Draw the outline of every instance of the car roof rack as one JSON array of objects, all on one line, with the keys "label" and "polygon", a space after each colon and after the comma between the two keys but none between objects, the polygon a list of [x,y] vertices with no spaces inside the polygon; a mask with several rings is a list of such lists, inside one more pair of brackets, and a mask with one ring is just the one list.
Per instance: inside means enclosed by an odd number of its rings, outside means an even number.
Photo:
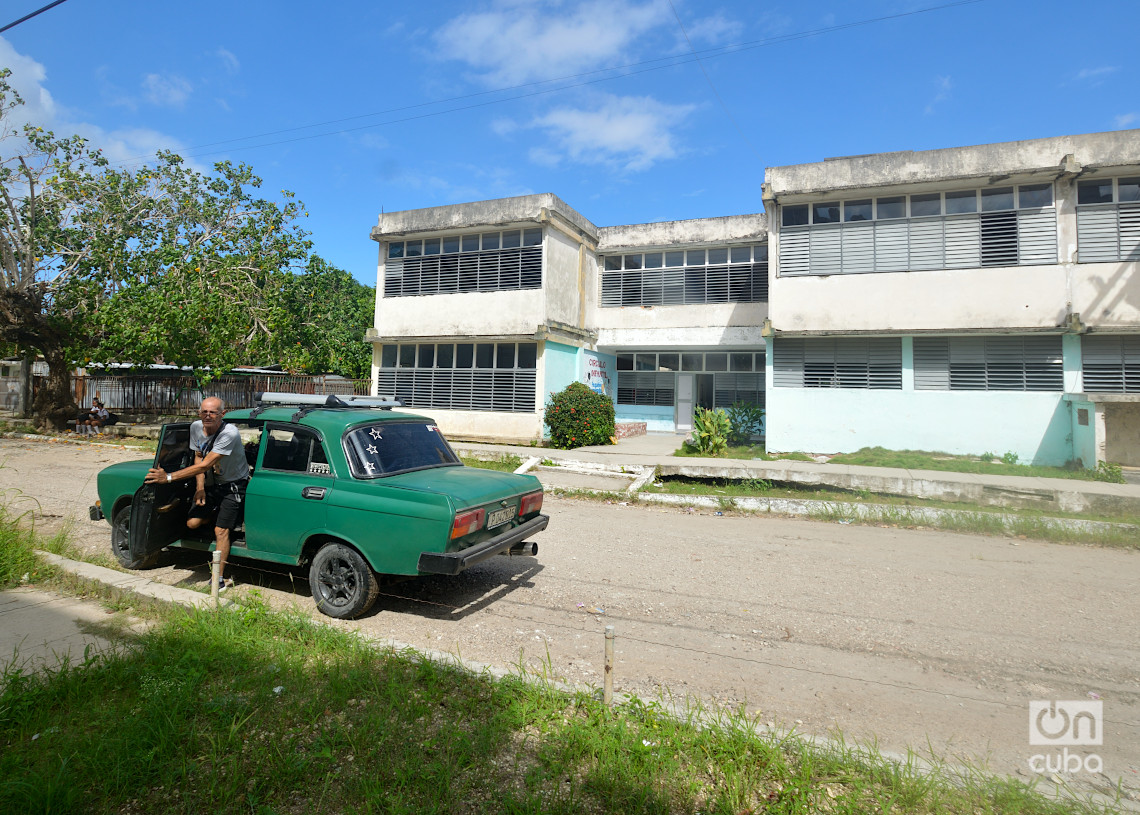
[{"label": "car roof rack", "polygon": [[312,410],[322,409],[376,408],[388,410],[394,407],[406,407],[404,399],[394,396],[362,396],[342,394],[301,394],[282,392],[261,392],[254,394],[257,405],[251,413],[250,418],[254,418],[263,410],[273,407],[299,407],[292,420],[297,421]]}]

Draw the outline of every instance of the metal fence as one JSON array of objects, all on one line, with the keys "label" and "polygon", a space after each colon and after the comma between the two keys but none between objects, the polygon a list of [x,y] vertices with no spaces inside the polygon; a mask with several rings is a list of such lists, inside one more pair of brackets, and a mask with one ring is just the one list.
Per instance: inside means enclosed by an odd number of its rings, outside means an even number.
[{"label": "metal fence", "polygon": [[370,395],[371,380],[355,380],[332,376],[248,375],[218,377],[203,387],[194,377],[106,376],[73,376],[75,399],[81,407],[89,406],[93,398],[99,398],[110,411],[137,414],[169,414],[192,413],[197,410],[203,398],[215,396],[223,399],[228,410],[255,407],[255,394],[265,391],[314,394]]}]

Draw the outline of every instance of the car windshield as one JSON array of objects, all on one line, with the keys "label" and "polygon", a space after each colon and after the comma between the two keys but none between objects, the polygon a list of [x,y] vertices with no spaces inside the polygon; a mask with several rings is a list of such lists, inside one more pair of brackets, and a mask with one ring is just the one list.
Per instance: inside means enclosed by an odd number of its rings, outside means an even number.
[{"label": "car windshield", "polygon": [[445,466],[462,466],[436,425],[423,422],[385,422],[350,430],[346,438],[353,475],[359,478],[369,478],[412,470]]}]

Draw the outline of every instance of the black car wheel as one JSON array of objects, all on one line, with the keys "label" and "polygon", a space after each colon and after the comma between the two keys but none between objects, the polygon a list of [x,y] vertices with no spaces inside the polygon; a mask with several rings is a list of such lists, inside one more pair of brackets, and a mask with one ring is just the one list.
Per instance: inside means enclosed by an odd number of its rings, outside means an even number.
[{"label": "black car wheel", "polygon": [[345,544],[330,542],[321,547],[314,558],[310,567],[309,580],[313,596],[319,610],[329,616],[341,619],[352,619],[366,612],[372,605],[377,597],[379,588],[374,573],[359,553]]},{"label": "black car wheel", "polygon": [[130,569],[143,569],[151,567],[157,559],[157,553],[139,558],[135,558],[131,553],[129,543],[129,534],[131,514],[131,504],[126,504],[115,511],[112,518],[112,526],[111,547],[116,558],[123,567]]}]

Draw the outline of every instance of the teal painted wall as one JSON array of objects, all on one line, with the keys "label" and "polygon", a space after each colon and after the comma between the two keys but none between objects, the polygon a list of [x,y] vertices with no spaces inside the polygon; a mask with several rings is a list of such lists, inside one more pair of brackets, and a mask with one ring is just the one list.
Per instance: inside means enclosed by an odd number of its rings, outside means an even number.
[{"label": "teal painted wall", "polygon": [[551,341],[546,341],[544,345],[543,360],[545,379],[545,392],[543,396],[543,406],[549,401],[549,395],[564,389],[572,382],[579,380],[580,363],[579,358],[581,348]]},{"label": "teal painted wall", "polygon": [[[1074,457],[1080,460],[1083,467],[1091,469],[1097,467],[1096,418],[1096,406],[1091,402],[1075,398],[1069,403],[1071,410],[1071,418],[1073,434],[1073,449]],[[1084,412],[1085,425],[1081,424],[1081,411]]]},{"label": "teal painted wall", "polygon": [[1061,466],[1073,459],[1071,412],[1061,393],[850,390],[825,388],[811,389],[775,388],[767,392],[767,445],[769,450],[826,453],[850,452],[865,447],[879,446],[894,450],[914,449],[967,455],[990,452],[1000,456],[1010,451],[1017,454],[1021,463]]},{"label": "teal painted wall", "polygon": [[[851,452],[864,447],[880,446],[892,450],[914,449],[967,455],[988,452],[1001,456],[1008,452],[1016,453],[1021,463],[1061,466],[1087,454],[1088,443],[1075,427],[1075,410],[1062,392],[986,391],[916,391],[913,387],[913,341],[905,336],[902,340],[902,390],[878,390],[772,387],[773,355],[769,354],[768,373],[766,440],[769,450],[823,453]],[[1080,354],[1079,336],[1062,338],[1066,390],[1079,388]]]},{"label": "teal painted wall", "polygon": [[674,408],[666,406],[650,406],[622,405],[617,408],[616,415],[616,422],[646,422],[647,432],[676,432],[676,426],[674,420]]},{"label": "teal painted wall", "polygon": [[[545,341],[543,360],[545,380],[544,406],[549,400],[549,394],[559,392],[575,381],[583,382],[596,391],[606,394],[616,405],[616,355],[602,353],[551,341]],[[549,431],[544,424],[544,435],[549,435]]]}]

